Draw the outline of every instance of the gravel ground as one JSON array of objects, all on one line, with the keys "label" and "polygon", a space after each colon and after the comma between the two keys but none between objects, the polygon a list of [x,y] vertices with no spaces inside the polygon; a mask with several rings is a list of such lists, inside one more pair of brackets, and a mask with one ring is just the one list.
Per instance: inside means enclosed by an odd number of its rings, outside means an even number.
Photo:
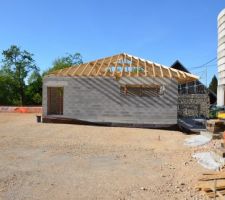
[{"label": "gravel ground", "polygon": [[[35,115],[31,114],[12,114],[0,113],[0,199],[14,200],[26,200],[30,199],[49,200],[92,199],[139,200],[150,199],[154,200],[183,199],[207,199],[201,194],[195,191],[194,186],[202,173],[208,171],[203,168],[190,156],[199,149],[195,148],[190,148],[183,145],[185,138],[190,137],[177,131],[173,131],[146,129],[105,127],[57,124],[48,124],[36,123]],[[210,143],[207,147],[201,147],[201,151],[215,145]]]}]

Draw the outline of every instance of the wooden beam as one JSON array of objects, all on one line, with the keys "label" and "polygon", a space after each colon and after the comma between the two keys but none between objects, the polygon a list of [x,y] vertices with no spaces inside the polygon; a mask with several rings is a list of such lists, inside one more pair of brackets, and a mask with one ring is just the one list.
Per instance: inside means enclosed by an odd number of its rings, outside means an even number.
[{"label": "wooden beam", "polygon": [[128,76],[130,77],[131,75],[133,63],[133,57],[131,55],[130,62],[129,69],[130,67],[129,72]]},{"label": "wooden beam", "polygon": [[175,72],[177,72],[178,78],[180,78],[180,74],[178,70]]},{"label": "wooden beam", "polygon": [[79,75],[82,76],[87,67],[91,64],[89,63],[87,63],[84,67],[82,71],[81,71]]},{"label": "wooden beam", "polygon": [[122,68],[120,76],[121,78],[123,75],[123,74],[125,66],[126,55],[125,53],[123,60]]},{"label": "wooden beam", "polygon": [[120,55],[118,55],[115,65],[115,69],[114,70],[113,75],[114,77],[117,72],[118,62]]},{"label": "wooden beam", "polygon": [[169,77],[172,78],[172,76],[170,68],[168,68]]},{"label": "wooden beam", "polygon": [[77,71],[79,70],[81,65],[82,65],[84,64],[80,64],[80,66],[79,64],[75,70],[74,68],[74,73],[73,71],[72,76],[75,76]]},{"label": "wooden beam", "polygon": [[64,69],[60,69],[58,73],[57,74],[57,75],[61,75],[61,73],[63,70]]},{"label": "wooden beam", "polygon": [[110,62],[109,60],[108,65],[105,69],[106,70],[104,74],[104,76],[106,76],[108,71],[107,71],[110,66],[110,65],[112,61],[113,56],[112,58],[111,56]]},{"label": "wooden beam", "polygon": [[[98,59],[93,65],[89,72],[87,76],[91,76],[92,71],[96,68],[96,64],[100,61]],[[104,63],[104,60],[103,61]]]},{"label": "wooden beam", "polygon": [[62,74],[65,76],[66,76],[70,73],[68,72],[74,67],[70,67]]},{"label": "wooden beam", "polygon": [[161,77],[165,77],[164,76],[162,68],[162,65],[160,65],[160,67]]},{"label": "wooden beam", "polygon": [[145,66],[144,65],[145,72],[145,76],[147,76],[147,64],[146,60],[144,64]]},{"label": "wooden beam", "polygon": [[184,78],[186,78],[186,73],[182,71],[180,72],[182,73]]},{"label": "wooden beam", "polygon": [[139,60],[138,58],[137,67],[137,75],[139,78]]},{"label": "wooden beam", "polygon": [[96,74],[96,76],[98,76],[100,72],[100,69],[101,71],[103,64],[104,66],[105,59],[103,59],[101,65],[100,65]]},{"label": "wooden beam", "polygon": [[156,77],[155,69],[155,65],[156,64],[152,63],[153,76],[154,77]]}]

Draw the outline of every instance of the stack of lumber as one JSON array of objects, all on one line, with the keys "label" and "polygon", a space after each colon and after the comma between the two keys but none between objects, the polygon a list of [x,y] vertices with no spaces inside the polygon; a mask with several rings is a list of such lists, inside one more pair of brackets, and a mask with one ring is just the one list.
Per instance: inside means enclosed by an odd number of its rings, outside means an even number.
[{"label": "stack of lumber", "polygon": [[210,119],[212,120],[207,120],[206,125],[206,131],[201,131],[201,135],[203,135],[209,137],[213,139],[220,139],[221,137],[222,132],[225,130],[225,120],[217,119]]},{"label": "stack of lumber", "polygon": [[196,189],[197,189],[204,192],[209,198],[220,199],[225,199],[225,172],[214,172],[210,173],[207,173],[203,174],[201,178],[199,180],[198,184],[196,185]]},{"label": "stack of lumber", "polygon": [[206,127],[209,132],[214,133],[218,133],[224,131],[225,127],[225,125],[224,120],[221,120],[218,119],[214,120],[207,120],[207,122]]}]

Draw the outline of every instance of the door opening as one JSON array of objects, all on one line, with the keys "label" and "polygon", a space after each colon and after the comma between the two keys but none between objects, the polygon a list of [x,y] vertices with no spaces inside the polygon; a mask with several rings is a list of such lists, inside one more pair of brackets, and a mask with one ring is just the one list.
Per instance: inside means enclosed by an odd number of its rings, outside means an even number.
[{"label": "door opening", "polygon": [[62,87],[48,87],[47,90],[47,111],[48,115],[63,115],[63,98],[64,88]]}]

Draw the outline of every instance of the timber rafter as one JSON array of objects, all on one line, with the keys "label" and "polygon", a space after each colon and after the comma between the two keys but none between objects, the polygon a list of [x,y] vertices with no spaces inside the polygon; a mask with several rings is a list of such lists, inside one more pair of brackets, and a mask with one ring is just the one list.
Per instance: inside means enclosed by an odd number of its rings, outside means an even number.
[{"label": "timber rafter", "polygon": [[55,71],[49,74],[48,76],[87,76],[118,77],[155,77],[176,79],[180,84],[194,81],[198,79],[198,77],[192,74],[171,68],[146,60],[124,53],[123,53],[112,56],[100,59],[86,63]]}]

